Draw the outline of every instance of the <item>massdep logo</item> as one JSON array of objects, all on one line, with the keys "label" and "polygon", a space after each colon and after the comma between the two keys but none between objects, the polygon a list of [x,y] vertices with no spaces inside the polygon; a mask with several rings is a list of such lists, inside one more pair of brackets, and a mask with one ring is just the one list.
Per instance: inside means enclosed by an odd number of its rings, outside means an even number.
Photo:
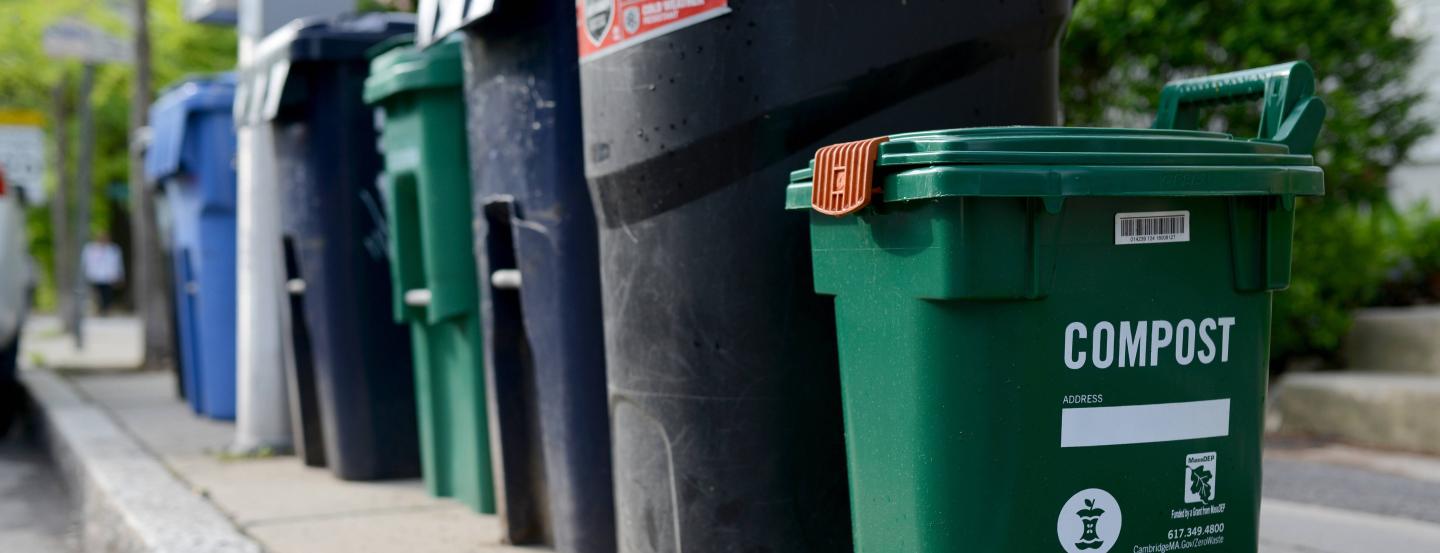
[{"label": "massdep logo", "polygon": [[1194,503],[1209,504],[1215,497],[1216,466],[1216,452],[1190,454],[1186,456],[1185,465],[1186,480],[1185,478],[1184,498],[1185,504]]}]

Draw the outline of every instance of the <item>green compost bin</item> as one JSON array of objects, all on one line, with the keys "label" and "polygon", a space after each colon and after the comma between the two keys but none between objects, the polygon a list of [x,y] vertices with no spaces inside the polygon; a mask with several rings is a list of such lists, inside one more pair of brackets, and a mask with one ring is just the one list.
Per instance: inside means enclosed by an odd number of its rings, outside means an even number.
[{"label": "green compost bin", "polygon": [[377,46],[365,86],[364,101],[377,107],[381,150],[386,161],[382,184],[385,190],[395,318],[411,328],[421,436],[422,470],[429,491],[436,496],[456,498],[481,513],[495,512],[477,288],[476,266],[470,237],[472,220],[460,43],[456,40],[444,41],[424,50],[415,49],[406,38]]},{"label": "green compost bin", "polygon": [[[1253,553],[1256,549],[1261,477],[1261,439],[1273,292],[1289,285],[1295,198],[1323,195],[1323,175],[1310,154],[1325,111],[1308,64],[1296,63],[1172,83],[1162,91],[1161,111],[1153,129],[1006,127],[911,133],[823,148],[809,169],[795,172],[787,192],[787,207],[809,214],[816,292],[834,296],[856,551],[860,553],[1047,552],[1083,553],[1188,551]],[[1263,99],[1260,139],[1193,130],[1199,107]]]}]

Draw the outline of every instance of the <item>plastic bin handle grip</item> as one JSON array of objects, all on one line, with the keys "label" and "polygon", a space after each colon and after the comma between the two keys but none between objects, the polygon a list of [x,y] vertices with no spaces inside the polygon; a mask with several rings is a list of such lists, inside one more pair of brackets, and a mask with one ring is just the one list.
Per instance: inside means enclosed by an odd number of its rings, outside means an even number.
[{"label": "plastic bin handle grip", "polygon": [[1198,108],[1249,101],[1262,100],[1261,122],[1257,140],[1286,144],[1294,154],[1311,154],[1326,112],[1324,102],[1315,95],[1316,84],[1313,70],[1307,62],[1293,61],[1287,63],[1235,72],[1170,82],[1162,89],[1159,108],[1153,127],[1159,129],[1195,129],[1198,123]]},{"label": "plastic bin handle grip", "polygon": [[826,146],[817,151],[813,161],[812,209],[820,213],[835,217],[842,217],[859,211],[870,204],[872,197],[882,192],[875,182],[875,163],[879,155],[880,145],[888,141],[888,136]]},{"label": "plastic bin handle grip", "polygon": [[411,307],[417,307],[422,308],[427,307],[431,304],[433,295],[430,289],[413,289],[405,292],[403,296],[403,300],[406,306]]}]

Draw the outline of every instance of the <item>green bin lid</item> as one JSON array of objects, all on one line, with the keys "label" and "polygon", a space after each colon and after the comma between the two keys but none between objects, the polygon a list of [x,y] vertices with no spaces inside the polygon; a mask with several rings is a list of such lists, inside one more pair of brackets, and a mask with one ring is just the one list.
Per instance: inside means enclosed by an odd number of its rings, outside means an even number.
[{"label": "green bin lid", "polygon": [[[1017,126],[961,129],[893,135],[873,144],[873,181],[883,189],[875,200],[890,202],[953,196],[1032,196],[1037,197],[1235,195],[1322,195],[1323,177],[1312,156],[1290,153],[1288,145],[1262,140],[1237,139],[1229,134],[1186,130]],[[787,209],[812,208],[811,183],[816,162],[812,160],[811,167],[791,173]],[[861,143],[852,143],[850,155],[866,156]],[[1207,175],[1225,175],[1224,179],[1209,179]],[[1273,178],[1279,171],[1285,178]]]},{"label": "green bin lid", "polygon": [[[1170,84],[1161,95],[1162,111],[1152,129],[1018,126],[973,128],[906,133],[821,148],[808,168],[792,172],[787,197],[787,209],[807,209],[838,216],[855,212],[874,201],[893,202],[953,196],[994,196],[1060,198],[1075,196],[1194,196],[1265,195],[1294,196],[1323,194],[1323,173],[1309,154],[1324,117],[1324,104],[1313,95],[1313,75],[1302,61]],[[1263,100],[1261,138],[1243,139],[1224,133],[1193,130],[1196,108],[1250,100]],[[822,185],[832,192],[812,199],[812,183],[818,171]]]},{"label": "green bin lid", "polygon": [[1191,165],[1195,164],[1300,165],[1314,164],[1310,155],[1290,155],[1287,145],[1270,142],[1234,139],[1230,134],[1198,131],[1148,129],[1016,126],[961,129],[893,135],[880,146],[879,166],[925,165],[943,163],[1027,165]]},{"label": "green bin lid", "polygon": [[460,35],[454,36],[423,49],[413,47],[413,37],[400,38],[378,45],[372,53],[370,73],[365,82],[364,91],[364,101],[368,104],[375,104],[401,93],[425,89],[459,87],[463,82],[463,74]]}]

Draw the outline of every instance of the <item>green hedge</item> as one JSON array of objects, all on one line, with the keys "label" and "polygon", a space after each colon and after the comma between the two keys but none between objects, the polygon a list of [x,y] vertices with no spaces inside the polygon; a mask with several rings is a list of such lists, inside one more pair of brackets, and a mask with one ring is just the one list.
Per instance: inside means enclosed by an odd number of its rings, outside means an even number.
[{"label": "green hedge", "polygon": [[[1417,141],[1431,133],[1430,124],[1415,114],[1415,106],[1425,98],[1407,79],[1421,41],[1408,33],[1392,0],[1268,0],[1261,2],[1238,0],[1085,0],[1078,2],[1062,47],[1061,96],[1067,125],[1147,126],[1160,88],[1167,80],[1262,66],[1297,59],[1310,61],[1320,80],[1320,92],[1331,109],[1315,155],[1327,173],[1327,198],[1302,205],[1297,223],[1293,286],[1275,297],[1273,357],[1280,361],[1294,356],[1333,353],[1350,324],[1351,310],[1382,300],[1388,277],[1399,257],[1440,266],[1440,252],[1402,256],[1402,231],[1386,202],[1386,177]],[[1212,130],[1228,130],[1241,137],[1253,136],[1258,124],[1258,106],[1240,106],[1216,111],[1204,126]]]}]

